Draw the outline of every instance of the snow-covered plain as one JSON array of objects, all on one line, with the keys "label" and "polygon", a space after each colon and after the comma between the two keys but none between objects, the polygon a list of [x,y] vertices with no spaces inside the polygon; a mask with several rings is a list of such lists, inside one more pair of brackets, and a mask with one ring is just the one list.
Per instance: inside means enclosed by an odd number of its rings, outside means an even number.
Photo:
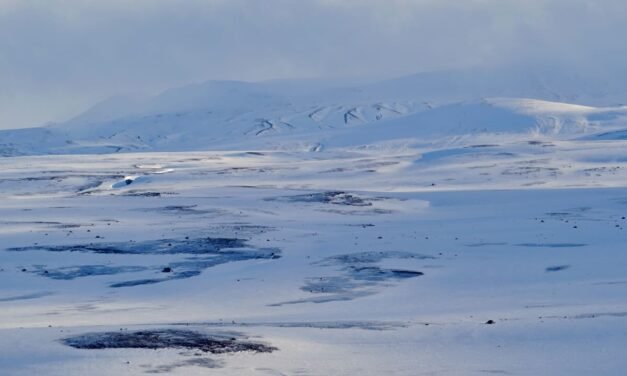
[{"label": "snow-covered plain", "polygon": [[[435,104],[405,88],[401,99],[385,91],[394,81],[361,90],[328,89],[322,98],[311,93],[267,94],[279,83],[251,89],[248,84],[224,83],[175,90],[150,99],[104,103],[67,124],[0,133],[3,155],[0,161],[0,375],[242,374],[247,375],[624,375],[627,368],[627,254],[624,250],[627,209],[627,109],[613,102],[570,105],[531,89],[540,99],[523,99],[498,91],[489,99],[456,92],[468,100],[441,99]],[[249,348],[245,351],[210,351],[173,343],[192,333]],[[168,345],[145,348],[145,339],[170,341]],[[373,97],[378,90],[390,100]]]}]

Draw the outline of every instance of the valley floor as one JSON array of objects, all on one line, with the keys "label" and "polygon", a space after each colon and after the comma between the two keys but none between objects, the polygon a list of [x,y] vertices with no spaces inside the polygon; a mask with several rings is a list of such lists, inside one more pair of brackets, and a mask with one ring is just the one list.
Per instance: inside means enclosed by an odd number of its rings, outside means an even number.
[{"label": "valley floor", "polygon": [[225,375],[624,375],[627,368],[627,254],[625,248],[627,217],[627,167],[624,141],[536,141],[514,139],[502,144],[489,140],[461,145],[351,149],[319,152],[211,152],[0,158],[0,375],[138,375],[142,374]]}]

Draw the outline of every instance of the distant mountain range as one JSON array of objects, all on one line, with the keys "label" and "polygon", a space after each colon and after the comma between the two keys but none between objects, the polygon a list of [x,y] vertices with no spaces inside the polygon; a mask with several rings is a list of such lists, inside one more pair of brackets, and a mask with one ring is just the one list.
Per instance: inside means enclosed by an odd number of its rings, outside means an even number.
[{"label": "distant mountain range", "polygon": [[34,128],[0,131],[0,156],[22,155],[235,149],[300,149],[319,151],[331,146],[354,146],[392,140],[432,140],[469,135],[503,133],[528,134],[535,137],[546,137],[620,139],[627,137],[627,127],[624,120],[627,116],[627,92],[621,80],[579,74],[558,69],[519,68],[477,69],[423,73],[368,84],[340,85],[327,80],[283,81],[252,83],[229,81],[213,81],[171,89],[151,97],[138,98],[116,97],[100,103],[67,122]]}]

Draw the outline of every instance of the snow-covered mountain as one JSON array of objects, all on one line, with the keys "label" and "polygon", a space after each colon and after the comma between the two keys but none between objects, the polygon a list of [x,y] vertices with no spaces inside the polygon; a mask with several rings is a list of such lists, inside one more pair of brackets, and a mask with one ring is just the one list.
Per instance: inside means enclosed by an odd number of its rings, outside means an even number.
[{"label": "snow-covered mountain", "polygon": [[151,97],[137,98],[116,97],[98,104],[65,123],[28,129],[0,131],[0,154],[5,156],[43,154],[107,153],[112,152],[210,150],[240,148],[310,148],[318,151],[321,145],[348,145],[394,139],[432,140],[444,137],[491,133],[526,133],[556,137],[573,138],[601,134],[603,138],[622,137],[627,108],[620,105],[622,97],[618,87],[602,80],[551,70],[532,71],[519,69],[501,70],[497,69],[426,73],[373,83],[342,87],[314,81],[250,83],[230,81],[214,81],[172,89]]}]

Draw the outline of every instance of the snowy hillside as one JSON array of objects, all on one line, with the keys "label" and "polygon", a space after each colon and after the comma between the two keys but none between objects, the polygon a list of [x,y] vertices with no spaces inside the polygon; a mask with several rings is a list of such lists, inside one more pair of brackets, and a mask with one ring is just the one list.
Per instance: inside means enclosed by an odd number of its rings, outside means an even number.
[{"label": "snowy hillside", "polygon": [[[487,133],[531,133],[564,139],[601,133],[606,138],[623,131],[627,108],[614,105],[620,96],[611,91],[600,91],[599,84],[584,83],[587,90],[575,90],[582,80],[566,75],[549,76],[525,75],[521,72],[506,72],[463,71],[423,74],[375,83],[345,87],[309,82],[298,85],[286,82],[250,83],[227,81],[215,81],[168,90],[156,96],[143,98],[116,97],[96,105],[84,113],[65,123],[30,129],[0,131],[0,155],[65,154],[152,151],[219,150],[245,147],[256,149],[318,149],[328,143],[341,145],[354,144],[364,137],[372,142],[371,134],[388,139],[410,139],[433,140],[443,137]],[[603,106],[589,107],[584,105],[599,104]]]}]

